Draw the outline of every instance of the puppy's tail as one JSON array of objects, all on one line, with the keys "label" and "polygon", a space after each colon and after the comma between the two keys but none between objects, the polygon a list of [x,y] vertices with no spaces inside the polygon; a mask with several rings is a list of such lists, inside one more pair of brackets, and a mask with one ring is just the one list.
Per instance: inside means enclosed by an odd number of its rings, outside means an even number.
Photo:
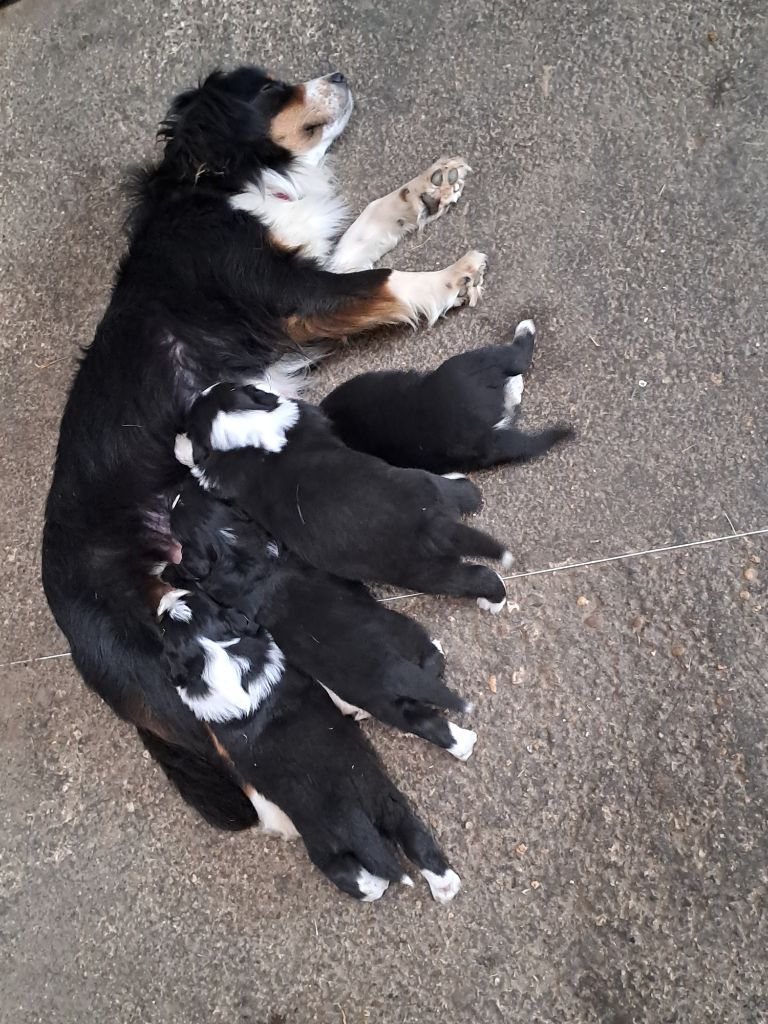
[{"label": "puppy's tail", "polygon": [[444,684],[438,677],[434,676],[412,664],[408,663],[407,668],[400,674],[397,689],[397,696],[402,699],[409,699],[422,702],[438,708],[464,713],[471,710],[472,705]]},{"label": "puppy's tail", "polygon": [[145,747],[153,758],[159,763],[169,780],[176,786],[184,800],[198,811],[202,817],[212,825],[221,829],[232,831],[243,830],[258,824],[258,815],[243,791],[220,766],[200,755],[167,742],[148,730],[137,728],[139,735]]},{"label": "puppy's tail", "polygon": [[491,457],[488,464],[508,462],[525,462],[540,457],[556,445],[573,437],[575,432],[572,426],[565,424],[559,424],[534,433],[528,434],[514,427],[500,429],[494,432],[493,443],[491,449]]}]

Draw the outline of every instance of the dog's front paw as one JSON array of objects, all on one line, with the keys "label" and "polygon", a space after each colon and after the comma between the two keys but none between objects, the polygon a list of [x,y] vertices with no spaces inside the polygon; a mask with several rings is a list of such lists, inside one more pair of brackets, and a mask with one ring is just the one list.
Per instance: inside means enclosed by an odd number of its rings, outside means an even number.
[{"label": "dog's front paw", "polygon": [[482,295],[485,270],[487,265],[487,258],[485,254],[473,250],[444,272],[447,279],[446,283],[449,290],[455,293],[450,305],[454,307],[466,306],[475,307]]},{"label": "dog's front paw", "polygon": [[402,191],[401,196],[409,205],[416,218],[416,223],[419,228],[439,218],[448,208],[459,200],[463,191],[465,180],[471,169],[464,159],[457,157],[440,159],[421,175],[411,181]]}]

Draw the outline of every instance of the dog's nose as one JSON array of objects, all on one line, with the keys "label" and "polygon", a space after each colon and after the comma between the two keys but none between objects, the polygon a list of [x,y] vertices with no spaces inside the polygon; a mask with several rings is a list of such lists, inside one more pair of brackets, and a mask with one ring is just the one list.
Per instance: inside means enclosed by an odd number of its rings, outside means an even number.
[{"label": "dog's nose", "polygon": [[346,79],[345,75],[339,72],[336,72],[329,75],[328,78],[329,81],[334,84],[346,84]]}]

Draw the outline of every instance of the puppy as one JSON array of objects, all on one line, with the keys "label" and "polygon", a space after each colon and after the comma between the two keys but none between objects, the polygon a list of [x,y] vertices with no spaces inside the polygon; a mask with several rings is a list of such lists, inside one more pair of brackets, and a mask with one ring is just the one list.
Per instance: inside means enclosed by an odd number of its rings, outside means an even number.
[{"label": "puppy", "polygon": [[[275,664],[274,649],[289,662],[321,683],[342,712],[360,718],[372,715],[389,725],[425,738],[464,761],[470,757],[477,735],[446,720],[435,707],[466,711],[471,707],[440,681],[445,659],[420,625],[376,602],[362,584],[340,579],[310,567],[272,541],[264,531],[236,509],[205,492],[192,479],[183,488],[171,512],[171,526],[184,551],[180,563],[167,568],[163,578],[174,587],[161,603],[161,610],[175,620],[188,623],[183,611],[193,602],[209,614],[215,609],[216,623],[186,628],[187,642],[174,644],[174,680],[185,703],[199,691],[201,674],[200,652],[208,654],[211,642],[221,644],[230,658],[248,657],[253,667],[257,663],[247,646],[266,636],[265,666]],[[262,684],[250,665],[239,682],[246,693]],[[166,644],[185,632],[177,626]]]},{"label": "puppy", "polygon": [[473,555],[510,563],[511,555],[493,538],[458,521],[461,514],[476,511],[481,502],[480,491],[466,479],[446,479],[420,470],[392,468],[380,460],[348,449],[336,436],[323,412],[305,403],[291,401],[253,386],[222,383],[207,388],[194,404],[188,419],[188,434],[177,438],[176,457],[189,465],[203,486],[232,500],[289,549],[309,564],[347,579],[385,582],[427,592],[476,597],[480,607],[497,614],[506,602],[506,591],[500,576],[484,566],[461,563],[461,557]]},{"label": "puppy", "polygon": [[351,448],[373,455],[395,466],[416,467],[436,473],[464,472],[512,461],[522,462],[538,457],[573,434],[572,427],[558,425],[529,435],[511,425],[523,392],[522,374],[531,366],[536,331],[532,321],[526,320],[517,325],[512,344],[488,347],[453,356],[431,373],[387,371],[362,374],[336,388],[320,405],[340,438]]}]

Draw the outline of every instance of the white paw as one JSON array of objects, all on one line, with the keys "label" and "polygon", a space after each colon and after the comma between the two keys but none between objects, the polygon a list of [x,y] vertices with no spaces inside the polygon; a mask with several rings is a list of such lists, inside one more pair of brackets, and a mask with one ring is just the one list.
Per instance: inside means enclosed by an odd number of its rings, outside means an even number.
[{"label": "white paw", "polygon": [[461,886],[461,882],[457,873],[451,869],[447,869],[444,874],[439,875],[427,870],[422,870],[422,874],[428,883],[433,897],[437,902],[444,904],[450,902],[458,892]]},{"label": "white paw", "polygon": [[487,265],[487,256],[479,251],[473,251],[466,254],[463,258],[443,272],[448,290],[453,293],[453,299],[448,303],[448,307],[476,306],[482,295],[485,269]]},{"label": "white paw", "polygon": [[477,738],[477,734],[472,730],[462,728],[449,721],[449,729],[454,740],[453,746],[447,748],[448,752],[461,761],[466,762],[472,754]]},{"label": "white paw", "polygon": [[442,474],[442,477],[446,479],[456,480],[461,479],[467,479],[466,474],[455,472],[448,473]]},{"label": "white paw", "polygon": [[514,564],[514,556],[509,550],[505,550],[501,558],[501,564],[503,569],[507,570],[511,568]]},{"label": "white paw", "polygon": [[400,191],[400,197],[408,208],[407,221],[414,217],[416,225],[420,228],[442,216],[448,208],[459,200],[462,194],[466,177],[472,170],[464,159],[456,157],[440,159],[421,175],[411,181]]},{"label": "white paw", "polygon": [[372,902],[378,900],[383,894],[389,886],[389,881],[374,875],[369,872],[362,866],[356,881],[361,894],[360,899],[364,902]]},{"label": "white paw", "polygon": [[[477,606],[482,610],[490,612],[492,615],[496,615],[500,613],[506,604],[507,600],[506,593],[504,598],[497,603],[493,603],[485,597],[477,597]],[[494,573],[501,582],[504,583],[498,573]]]},{"label": "white paw", "polygon": [[442,656],[445,652],[440,640],[433,638],[431,641],[432,644]]},{"label": "white paw", "polygon": [[514,335],[515,340],[523,336],[532,335],[535,337],[536,329],[533,320],[528,319],[519,322],[515,330]]}]

